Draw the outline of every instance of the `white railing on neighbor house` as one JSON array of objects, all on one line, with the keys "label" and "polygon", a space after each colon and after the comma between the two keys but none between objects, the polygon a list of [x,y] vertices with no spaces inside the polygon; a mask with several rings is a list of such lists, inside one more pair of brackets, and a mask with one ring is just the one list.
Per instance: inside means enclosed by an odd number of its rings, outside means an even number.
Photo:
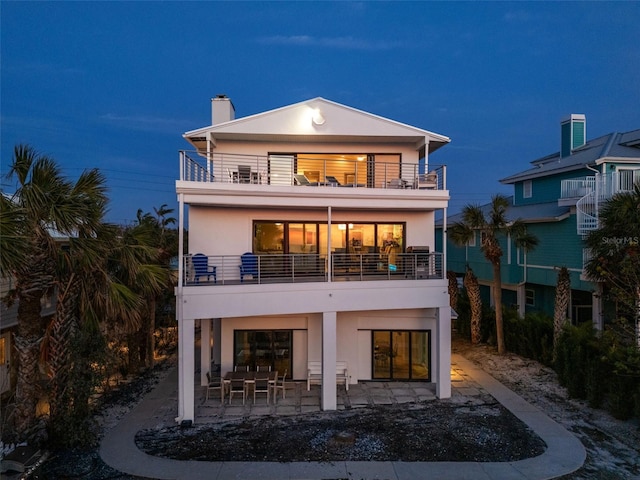
[{"label": "white railing on neighbor house", "polygon": [[325,255],[309,254],[257,255],[206,256],[206,262],[193,262],[194,255],[185,255],[183,286],[259,284],[317,282],[329,282],[329,262],[331,262],[331,281],[415,280],[444,278],[442,268],[442,254],[438,252],[430,253],[413,253],[383,254],[333,254],[329,257]]},{"label": "white railing on neighbor house", "polygon": [[601,205],[617,193],[633,190],[634,182],[640,179],[640,172],[637,176],[634,170],[628,170],[621,172],[614,172],[561,181],[561,199],[580,198],[576,203],[577,233],[583,236],[598,228],[598,215]]},{"label": "white railing on neighbor house", "polygon": [[441,165],[426,167],[422,164],[385,162],[364,160],[360,161],[328,159],[323,159],[318,156],[306,158],[302,155],[271,155],[267,156],[217,153],[204,157],[195,152],[180,151],[180,180],[198,182],[213,182],[270,185],[302,185],[321,186],[345,186],[359,188],[378,188],[427,189],[442,190],[446,189],[446,167]]}]

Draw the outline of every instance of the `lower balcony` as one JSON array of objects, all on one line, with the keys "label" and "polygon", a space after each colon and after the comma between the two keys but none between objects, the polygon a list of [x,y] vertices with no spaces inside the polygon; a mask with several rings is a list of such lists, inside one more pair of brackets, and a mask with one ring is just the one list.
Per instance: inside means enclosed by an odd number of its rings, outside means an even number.
[{"label": "lower balcony", "polygon": [[399,280],[418,280],[443,279],[443,259],[441,253],[412,252],[414,253],[344,254],[319,255],[313,254],[255,255],[249,252],[242,255],[206,256],[202,254],[188,255],[184,256],[182,285],[187,286],[215,286],[247,284],[268,284],[320,282]]}]

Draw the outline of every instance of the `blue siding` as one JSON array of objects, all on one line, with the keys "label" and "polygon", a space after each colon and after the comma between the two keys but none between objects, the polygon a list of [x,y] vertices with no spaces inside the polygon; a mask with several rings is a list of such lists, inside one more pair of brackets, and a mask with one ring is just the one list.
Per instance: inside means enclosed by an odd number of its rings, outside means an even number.
[{"label": "blue siding", "polygon": [[532,194],[531,198],[523,198],[523,180],[514,184],[514,205],[528,205],[540,203],[546,203],[556,201],[560,198],[561,192],[561,181],[563,180],[589,176],[593,176],[595,172],[584,169],[546,177],[538,178],[532,180]]}]

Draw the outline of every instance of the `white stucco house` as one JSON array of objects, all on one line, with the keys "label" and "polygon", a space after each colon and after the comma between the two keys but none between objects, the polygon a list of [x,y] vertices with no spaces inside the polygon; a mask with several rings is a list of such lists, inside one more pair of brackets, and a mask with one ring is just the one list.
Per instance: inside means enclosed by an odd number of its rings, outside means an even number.
[{"label": "white stucco house", "polygon": [[[337,365],[348,365],[348,382],[396,380],[435,383],[438,398],[450,397],[450,316],[444,252],[435,252],[435,215],[440,209],[445,219],[449,197],[444,166],[431,163],[431,154],[448,143],[450,138],[321,98],[317,98],[238,119],[231,99],[222,94],[212,99],[212,125],[183,134],[193,150],[180,152],[180,176],[176,183],[179,206],[180,231],[188,223],[188,244],[181,236],[179,281],[176,289],[179,332],[179,391],[178,422],[194,420],[194,383],[206,384],[206,374],[212,361],[228,372],[238,365],[269,366],[295,380],[306,381],[310,362],[321,365],[321,408],[327,410],[337,409]],[[196,326],[200,326],[201,375],[196,377]]]}]

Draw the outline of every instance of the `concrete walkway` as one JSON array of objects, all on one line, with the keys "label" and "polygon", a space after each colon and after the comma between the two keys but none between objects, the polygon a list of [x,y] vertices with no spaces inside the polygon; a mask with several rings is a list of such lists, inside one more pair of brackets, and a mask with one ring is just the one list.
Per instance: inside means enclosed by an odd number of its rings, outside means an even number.
[{"label": "concrete walkway", "polygon": [[[537,457],[513,462],[357,462],[351,461],[324,463],[314,462],[212,462],[171,460],[147,455],[136,447],[134,437],[139,430],[166,425],[168,418],[175,416],[177,393],[177,370],[175,369],[104,437],[100,451],[101,457],[110,466],[127,474],[156,479],[210,479],[214,480],[245,479],[281,480],[344,479],[408,480],[412,479],[537,480],[553,478],[573,472],[583,465],[586,455],[583,445],[568,431],[469,361],[455,353],[452,357],[452,397],[479,395],[482,391],[491,395],[533,430],[547,445],[546,451]],[[278,406],[244,405],[221,406],[213,404],[211,400],[198,406],[196,422],[208,422],[240,415],[289,414],[319,409],[311,395],[304,395],[307,389],[297,385],[298,392],[287,393],[286,401],[278,400]],[[385,384],[370,382],[351,387],[348,395],[342,397],[338,407],[372,404],[414,401],[420,399],[433,398],[432,390],[420,384]]]}]

